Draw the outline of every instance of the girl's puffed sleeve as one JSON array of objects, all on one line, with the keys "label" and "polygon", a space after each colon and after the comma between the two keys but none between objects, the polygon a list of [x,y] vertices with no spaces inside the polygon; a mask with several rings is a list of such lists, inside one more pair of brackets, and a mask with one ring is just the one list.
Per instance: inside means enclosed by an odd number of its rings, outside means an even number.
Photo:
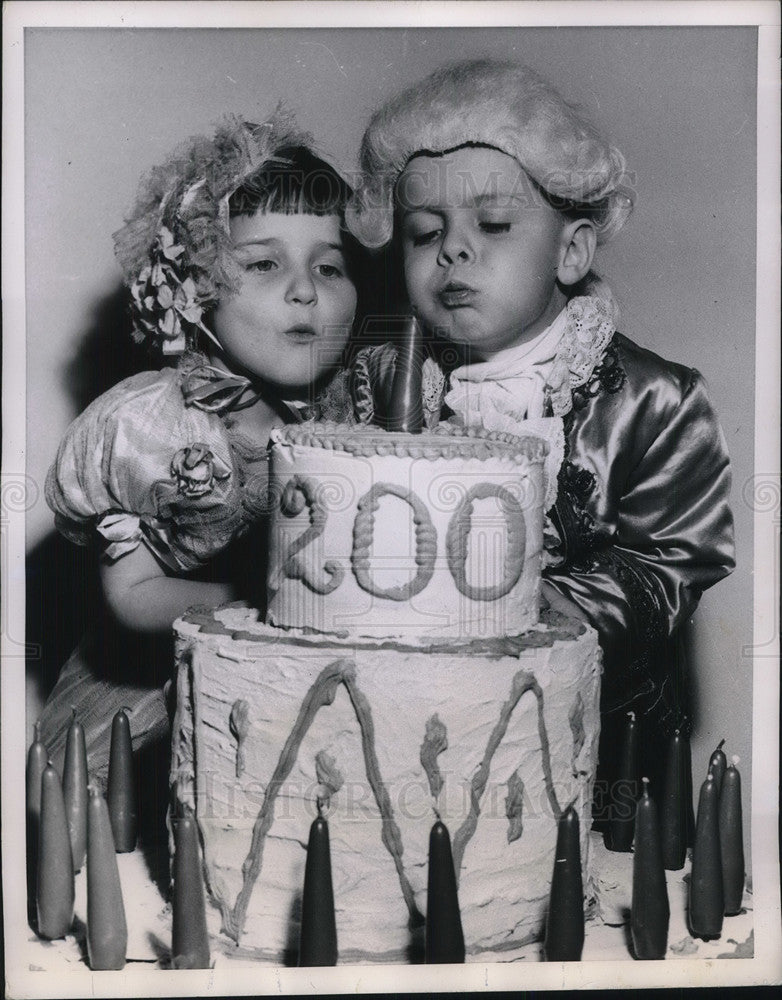
[{"label": "girl's puffed sleeve", "polygon": [[174,572],[197,568],[228,544],[239,525],[241,505],[226,433],[218,416],[185,406],[175,371],[145,372],[127,379],[94,401],[71,425],[65,435],[46,480],[45,495],[59,531],[78,544],[102,543],[106,557],[115,560],[144,542]]},{"label": "girl's puffed sleeve", "polygon": [[560,564],[547,570],[546,577],[558,591],[578,605],[600,634],[606,669],[606,700],[619,702],[642,689],[656,689],[668,667],[661,654],[678,627],[692,615],[704,590],[731,572],[734,566],[733,523],[729,503],[731,476],[725,440],[699,372],[674,366],[647,379],[634,377],[633,357],[629,358],[627,383],[616,395],[604,394],[575,417],[569,462],[564,468],[555,517],[569,553]]}]

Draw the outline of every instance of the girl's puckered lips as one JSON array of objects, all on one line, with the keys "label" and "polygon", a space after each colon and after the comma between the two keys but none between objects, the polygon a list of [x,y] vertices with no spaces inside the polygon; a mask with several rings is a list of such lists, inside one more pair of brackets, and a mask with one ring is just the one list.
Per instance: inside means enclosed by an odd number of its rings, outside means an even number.
[{"label": "girl's puckered lips", "polygon": [[306,343],[318,338],[318,333],[316,329],[310,325],[306,324],[298,324],[283,331],[283,335],[287,338],[298,343]]},{"label": "girl's puckered lips", "polygon": [[454,309],[472,305],[477,294],[476,290],[470,286],[460,282],[449,281],[437,294],[437,297],[443,306],[448,309]]}]

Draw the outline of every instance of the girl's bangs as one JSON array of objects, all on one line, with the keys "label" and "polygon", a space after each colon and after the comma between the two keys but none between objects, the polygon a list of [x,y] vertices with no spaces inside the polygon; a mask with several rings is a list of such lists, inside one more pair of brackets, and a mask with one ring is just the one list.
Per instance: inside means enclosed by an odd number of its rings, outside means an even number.
[{"label": "girl's bangs", "polygon": [[346,183],[333,168],[308,151],[302,149],[291,151],[289,155],[283,150],[273,160],[267,161],[258,172],[242,184],[229,200],[229,211],[231,216],[250,214],[260,211],[284,214],[342,215],[351,191]]}]

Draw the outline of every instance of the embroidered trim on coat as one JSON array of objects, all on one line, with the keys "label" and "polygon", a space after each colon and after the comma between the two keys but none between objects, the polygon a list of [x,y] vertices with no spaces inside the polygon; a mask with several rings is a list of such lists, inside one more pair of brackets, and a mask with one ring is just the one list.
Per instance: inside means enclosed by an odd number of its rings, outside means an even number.
[{"label": "embroidered trim on coat", "polygon": [[573,410],[579,410],[584,408],[589,400],[604,392],[613,394],[619,391],[623,386],[626,380],[626,374],[620,360],[616,339],[612,338],[604,353],[600,364],[596,366],[587,382],[580,386],[573,388],[572,392],[573,404]]},{"label": "embroidered trim on coat", "polygon": [[595,566],[598,544],[598,534],[593,517],[586,506],[596,487],[596,480],[593,473],[565,459],[561,465],[558,478],[558,494],[557,501],[550,514],[559,535],[561,544],[548,553],[550,558],[559,559],[558,565],[565,563],[578,570],[588,571]]}]

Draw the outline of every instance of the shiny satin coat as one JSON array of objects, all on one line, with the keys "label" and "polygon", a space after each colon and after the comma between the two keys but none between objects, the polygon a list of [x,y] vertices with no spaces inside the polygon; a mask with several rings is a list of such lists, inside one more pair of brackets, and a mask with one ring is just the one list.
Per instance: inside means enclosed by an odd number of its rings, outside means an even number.
[{"label": "shiny satin coat", "polygon": [[668,362],[617,333],[589,383],[574,394],[574,409],[565,417],[566,453],[559,477],[559,495],[551,517],[557,531],[553,562],[544,575],[554,587],[580,607],[599,633],[604,659],[602,705],[605,713],[621,708],[652,714],[664,730],[690,727],[676,640],[681,626],[691,617],[704,590],[725,576],[734,568],[732,515],[728,504],[731,480],[726,442],[698,371]]},{"label": "shiny satin coat", "polygon": [[[685,668],[681,657],[680,628],[694,612],[703,591],[728,574],[734,566],[732,515],[728,504],[731,476],[725,440],[699,372],[665,360],[616,333],[588,382],[573,392],[573,408],[564,418],[566,445],[555,506],[549,511],[544,579],[578,607],[599,633],[604,663],[602,698],[604,727],[621,722],[629,709],[646,718],[647,730],[661,736],[678,729],[687,733],[690,725]],[[371,392],[374,408],[381,409],[393,375],[395,351],[386,345],[363,352],[354,376],[354,393],[359,404]],[[359,410],[359,419],[367,419],[367,406]]]}]

